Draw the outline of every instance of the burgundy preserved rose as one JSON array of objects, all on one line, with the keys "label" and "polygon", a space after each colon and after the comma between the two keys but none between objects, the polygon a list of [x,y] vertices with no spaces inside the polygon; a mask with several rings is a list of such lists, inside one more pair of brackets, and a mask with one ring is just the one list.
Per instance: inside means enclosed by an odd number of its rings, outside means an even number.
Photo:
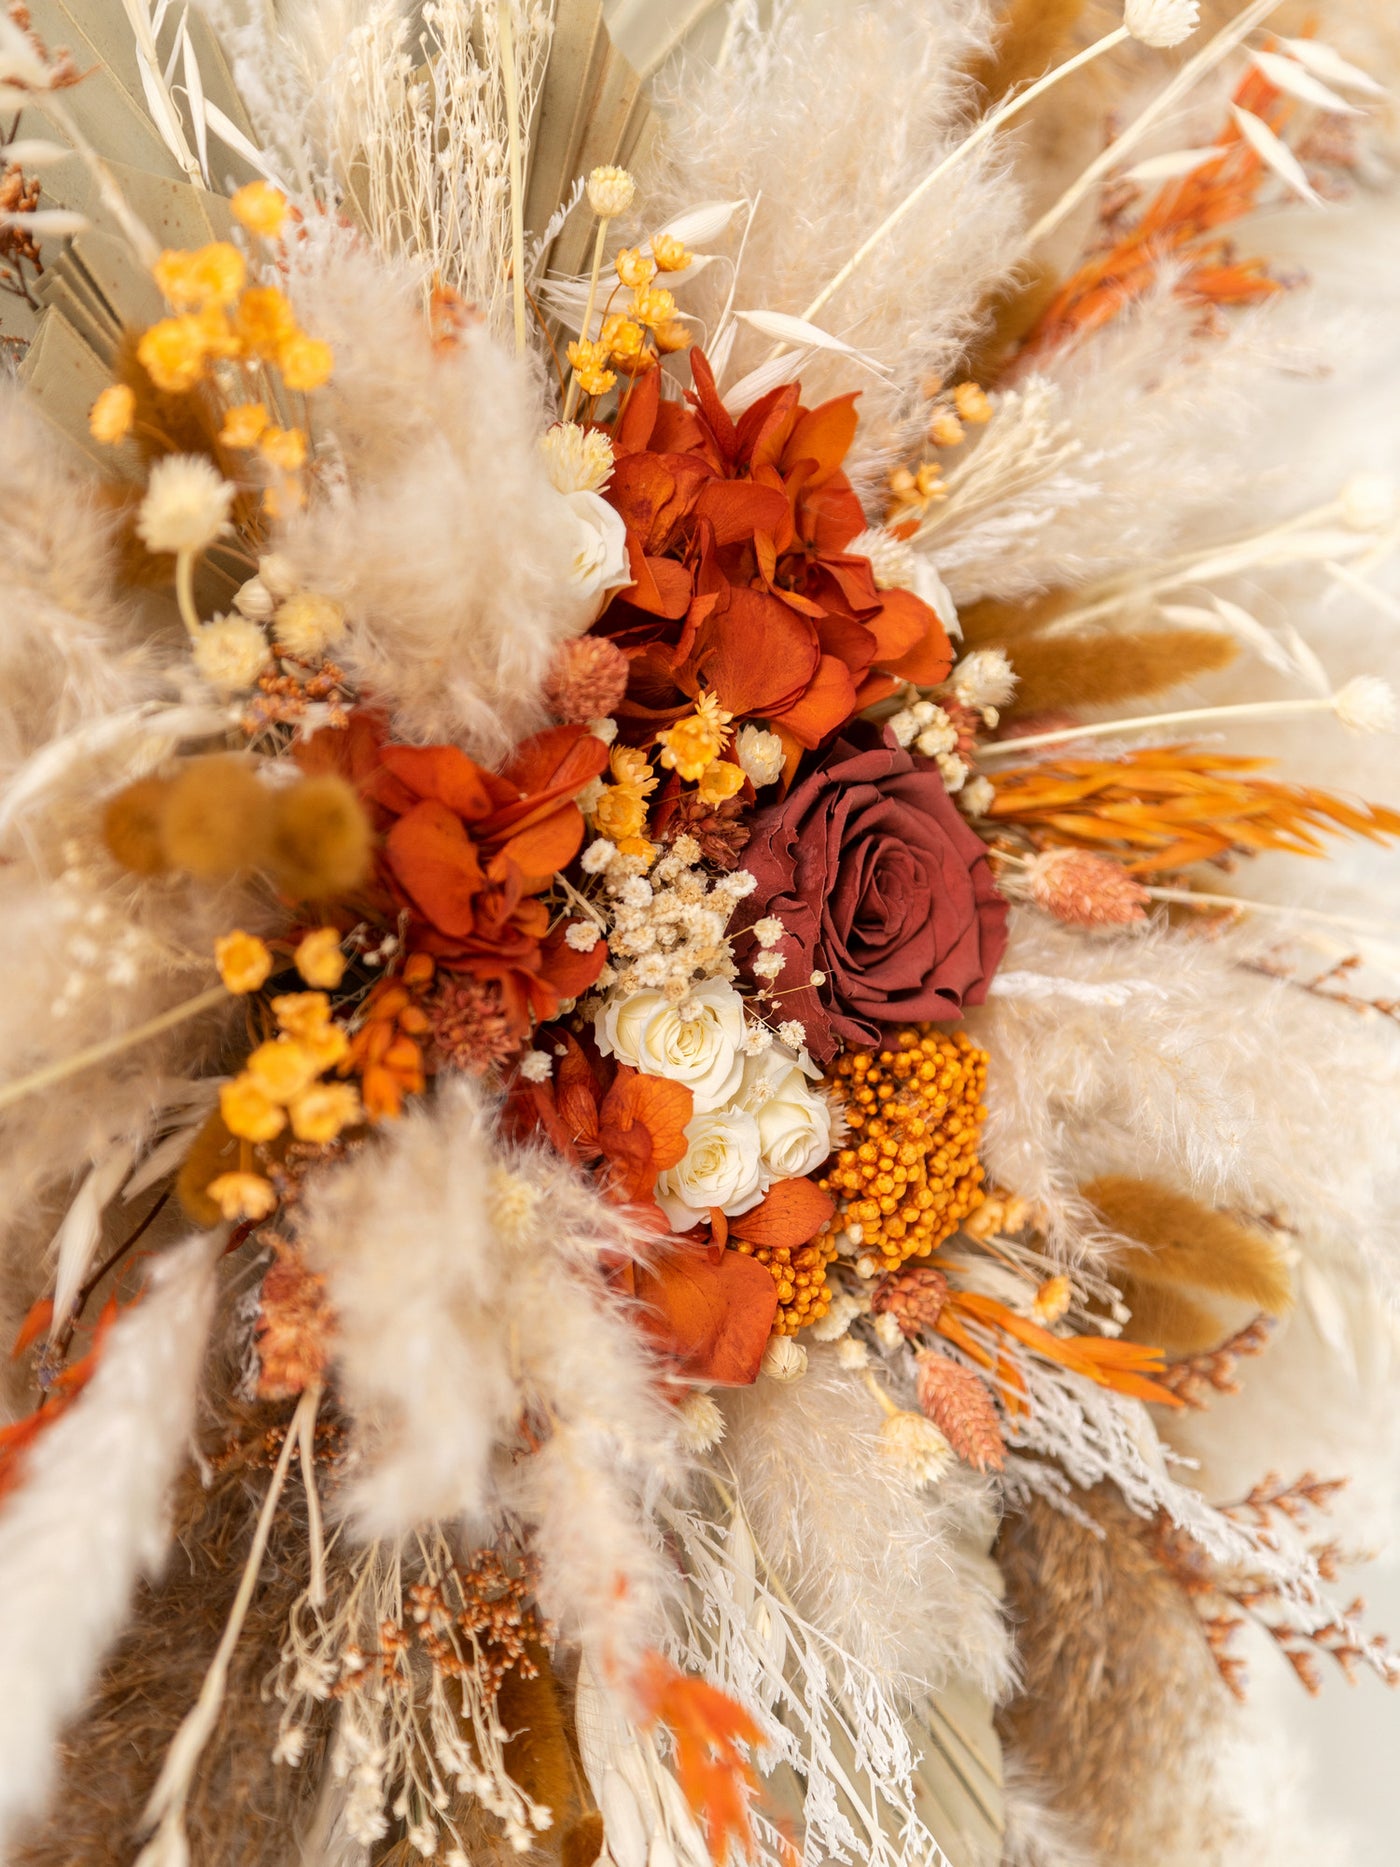
[{"label": "burgundy preserved rose", "polygon": [[[1006,946],[1006,906],[995,889],[986,846],[959,814],[935,766],[883,740],[865,747],[843,736],[785,799],[758,813],[741,861],[759,884],[741,909],[741,925],[772,915],[783,921],[785,937],[776,950],[786,962],[775,983],[782,1016],[803,1021],[811,1053],[824,1061],[840,1047],[878,1045],[885,1025],[956,1020],[965,1007],[981,1003]],[[827,975],[815,989],[807,983],[813,970]]]}]

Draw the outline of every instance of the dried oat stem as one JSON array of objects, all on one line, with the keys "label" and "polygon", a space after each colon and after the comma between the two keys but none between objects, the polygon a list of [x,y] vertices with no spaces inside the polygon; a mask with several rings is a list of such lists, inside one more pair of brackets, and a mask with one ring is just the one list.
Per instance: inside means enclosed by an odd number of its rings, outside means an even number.
[{"label": "dried oat stem", "polygon": [[979,760],[1040,748],[1072,743],[1081,740],[1197,723],[1211,723],[1244,719],[1274,719],[1335,710],[1335,695],[1292,700],[1238,703],[1224,706],[1187,709],[1167,713],[1085,723],[1072,727],[995,742],[979,748]]},{"label": "dried oat stem", "polygon": [[96,1064],[107,1060],[142,1042],[225,1002],[229,996],[226,988],[220,984],[114,1037],[95,1043],[0,1087],[0,1112],[41,1090],[54,1086]]},{"label": "dried oat stem", "polygon": [[158,1862],[178,1857],[185,1804],[198,1761],[216,1725],[225,1692],[230,1659],[237,1644],[258,1579],[284,1481],[294,1451],[319,1409],[322,1390],[318,1384],[303,1393],[287,1430],[258,1519],[238,1589],[221,1638],[196,1701],[173,1738],[143,1816],[143,1826],[159,1825],[138,1858],[137,1867],[157,1867]]},{"label": "dried oat stem", "polygon": [[1400,933],[1399,925],[1331,913],[1289,904],[1255,900],[1208,892],[1166,887],[1148,887],[1146,891],[1152,899],[1207,910],[1228,909],[1246,913],[1256,913],[1286,919],[1296,919],[1319,925],[1334,927],[1344,930],[1390,936]]},{"label": "dried oat stem", "polygon": [[1253,0],[1253,4],[1226,26],[1178,71],[1152,102],[1084,170],[1059,199],[1027,233],[1024,250],[1029,251],[1051,234],[1093,189],[1192,88],[1244,40],[1250,32],[1281,4],[1281,0]]}]

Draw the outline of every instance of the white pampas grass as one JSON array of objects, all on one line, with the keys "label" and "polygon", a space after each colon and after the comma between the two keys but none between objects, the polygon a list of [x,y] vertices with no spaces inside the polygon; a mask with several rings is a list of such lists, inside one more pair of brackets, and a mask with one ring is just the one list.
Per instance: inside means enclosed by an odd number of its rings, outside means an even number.
[{"label": "white pampas grass", "polygon": [[596,606],[574,579],[572,532],[538,444],[544,417],[529,373],[477,327],[436,352],[425,329],[412,278],[331,240],[312,254],[294,287],[304,323],[333,346],[337,367],[321,399],[344,474],[330,499],[289,530],[282,547],[309,586],[342,599],[350,627],[336,654],[366,691],[392,710],[397,733],[411,740],[455,740],[484,760],[499,761],[518,738],[543,720],[539,691],[556,643],[590,623]]},{"label": "white pampas grass", "polygon": [[77,1710],[102,1651],[117,1632],[137,1579],[156,1572],[167,1546],[166,1493],[185,1453],[193,1418],[196,1382],[213,1308],[214,1274],[222,1233],[199,1236],[159,1262],[143,1301],[116,1323],[88,1389],[30,1451],[19,1485],[0,1511],[0,1838],[42,1807],[52,1776],[52,1748],[63,1722]]},{"label": "white pampas grass", "polygon": [[[501,1148],[493,1138],[494,1111],[473,1087],[461,1081],[439,1091],[436,1108],[406,1117],[389,1141],[326,1179],[310,1201],[304,1240],[328,1285],[339,1322],[337,1345],[341,1389],[360,1426],[365,1467],[351,1500],[358,1524],[370,1534],[393,1536],[431,1519],[496,1519],[503,1511],[533,1527],[542,1609],[570,1638],[582,1638],[624,1673],[658,1634],[657,1615],[669,1578],[649,1528],[653,1504],[676,1472],[675,1418],[658,1394],[642,1339],[601,1280],[597,1254],[636,1250],[626,1222],[557,1159]],[[527,1419],[546,1437],[528,1460],[510,1456]]]},{"label": "white pampas grass", "polygon": [[[779,6],[766,26],[752,4],[735,8],[718,68],[682,61],[662,101],[665,173],[644,179],[640,207],[649,222],[703,201],[748,199],[753,205],[731,303],[741,308],[799,316],[892,211],[960,141],[970,125],[969,92],[962,70],[987,42],[985,8],[925,0],[903,7],[830,11],[807,1]],[[952,371],[973,329],[979,304],[1005,274],[1002,257],[1013,253],[1018,195],[995,148],[961,164],[893,229],[874,256],[820,313],[820,327],[878,361],[890,374],[864,380],[857,450],[865,478],[917,436],[928,415],[918,393],[922,376]],[[686,290],[686,308],[702,318],[706,341],[714,346],[730,287],[729,266],[712,266]],[[817,351],[801,367],[807,405],[851,386],[850,360],[839,353]],[[772,340],[751,331],[736,337],[723,382],[734,382],[772,352]]]},{"label": "white pampas grass", "polygon": [[968,1020],[973,1034],[991,1053],[988,1123],[983,1156],[996,1181],[1043,1205],[1055,1246],[1072,1254],[1093,1250],[1098,1231],[1075,1189],[1096,1174],[1119,1172],[1160,1178],[1206,1202],[1280,1214],[1295,1230],[1304,1255],[1347,1264],[1359,1248],[1383,1285],[1394,1292],[1400,1227],[1400,1048],[1393,1025],[1362,1019],[1263,976],[1254,966],[1273,936],[1246,927],[1208,942],[1159,923],[1128,939],[1082,937],[1032,913],[1014,910],[1006,965],[1099,988],[1147,981],[1158,994],[1136,991],[1121,1004],[1081,1002],[1078,996],[998,998]]},{"label": "white pampas grass", "polygon": [[805,1620],[897,1692],[933,1692],[957,1675],[993,1694],[1006,1677],[1006,1639],[983,1566],[993,1523],[991,1485],[964,1466],[950,1473],[933,1492],[921,1492],[885,1457],[878,1438],[883,1417],[861,1375],[840,1368],[834,1350],[812,1346],[804,1380],[784,1387],[768,1382],[720,1395],[727,1422],[723,1448],[737,1494],[760,1548]]}]

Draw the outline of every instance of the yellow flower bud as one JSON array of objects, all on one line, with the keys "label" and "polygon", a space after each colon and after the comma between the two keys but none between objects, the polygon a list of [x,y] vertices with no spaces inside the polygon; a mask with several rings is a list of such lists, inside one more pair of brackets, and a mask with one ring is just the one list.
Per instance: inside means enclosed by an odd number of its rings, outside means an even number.
[{"label": "yellow flower bud", "polygon": [[277,1196],[270,1182],[261,1175],[242,1172],[230,1172],[217,1176],[206,1188],[207,1195],[215,1202],[225,1220],[232,1222],[259,1221],[267,1217],[276,1207]]},{"label": "yellow flower bud", "polygon": [[319,1074],[317,1059],[309,1047],[299,1040],[283,1036],[260,1044],[248,1057],[245,1074],[254,1087],[272,1103],[285,1104],[304,1091]]},{"label": "yellow flower bud", "polygon": [[616,256],[614,264],[619,280],[629,288],[645,287],[654,278],[657,268],[655,262],[642,254],[640,248],[621,248]]},{"label": "yellow flower bud", "polygon": [[118,445],[129,433],[133,424],[135,409],[135,396],[131,388],[123,384],[112,384],[101,393],[92,406],[89,416],[89,431],[93,438],[103,445]]},{"label": "yellow flower bud", "polygon": [[234,217],[247,231],[266,239],[275,239],[280,232],[287,215],[287,200],[280,190],[263,180],[256,180],[239,188],[230,199],[230,207]]},{"label": "yellow flower bud", "polygon": [[215,941],[215,959],[223,983],[232,994],[243,995],[258,990],[272,972],[273,960],[269,949],[261,939],[237,930]]},{"label": "yellow flower bud", "polygon": [[650,245],[656,265],[662,273],[672,273],[682,270],[691,264],[694,256],[689,252],[681,241],[670,235],[660,233],[653,236]]},{"label": "yellow flower bud", "polygon": [[340,985],[346,966],[346,957],[341,948],[339,931],[332,926],[323,926],[308,934],[298,944],[294,957],[297,972],[312,986],[334,989]]},{"label": "yellow flower bud", "polygon": [[268,427],[270,415],[262,402],[234,405],[227,412],[218,438],[221,444],[232,448],[245,449],[255,446]]},{"label": "yellow flower bud", "polygon": [[344,1128],[363,1120],[363,1111],[357,1091],[350,1083],[317,1084],[301,1095],[290,1105],[291,1128],[299,1140],[316,1143],[326,1143],[334,1139]]},{"label": "yellow flower bud", "polygon": [[277,362],[286,388],[300,392],[310,392],[323,387],[333,372],[333,352],[328,344],[299,332],[286,339],[277,350]]},{"label": "yellow flower bud", "polygon": [[745,781],[745,774],[740,766],[717,758],[707,765],[698,780],[697,789],[699,797],[707,803],[718,804],[734,796],[742,787]]},{"label": "yellow flower bud", "polygon": [[282,1109],[265,1095],[245,1073],[220,1087],[220,1109],[226,1128],[237,1138],[255,1142],[265,1142],[274,1139],[284,1127],[286,1119]]}]

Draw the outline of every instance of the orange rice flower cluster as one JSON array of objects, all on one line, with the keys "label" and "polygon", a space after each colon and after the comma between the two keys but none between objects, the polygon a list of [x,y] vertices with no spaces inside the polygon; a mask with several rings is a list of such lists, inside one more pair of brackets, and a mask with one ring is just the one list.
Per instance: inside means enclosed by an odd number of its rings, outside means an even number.
[{"label": "orange rice flower cluster", "polygon": [[864,1274],[893,1270],[912,1257],[927,1257],[981,1201],[984,1172],[976,1156],[986,1109],[983,1104],[988,1056],[962,1032],[947,1033],[933,1025],[902,1028],[887,1049],[846,1051],[832,1069],[852,1134],[819,1184],[838,1200],[838,1210],[826,1230],[833,1239],[844,1231],[859,1247],[857,1264]]}]

